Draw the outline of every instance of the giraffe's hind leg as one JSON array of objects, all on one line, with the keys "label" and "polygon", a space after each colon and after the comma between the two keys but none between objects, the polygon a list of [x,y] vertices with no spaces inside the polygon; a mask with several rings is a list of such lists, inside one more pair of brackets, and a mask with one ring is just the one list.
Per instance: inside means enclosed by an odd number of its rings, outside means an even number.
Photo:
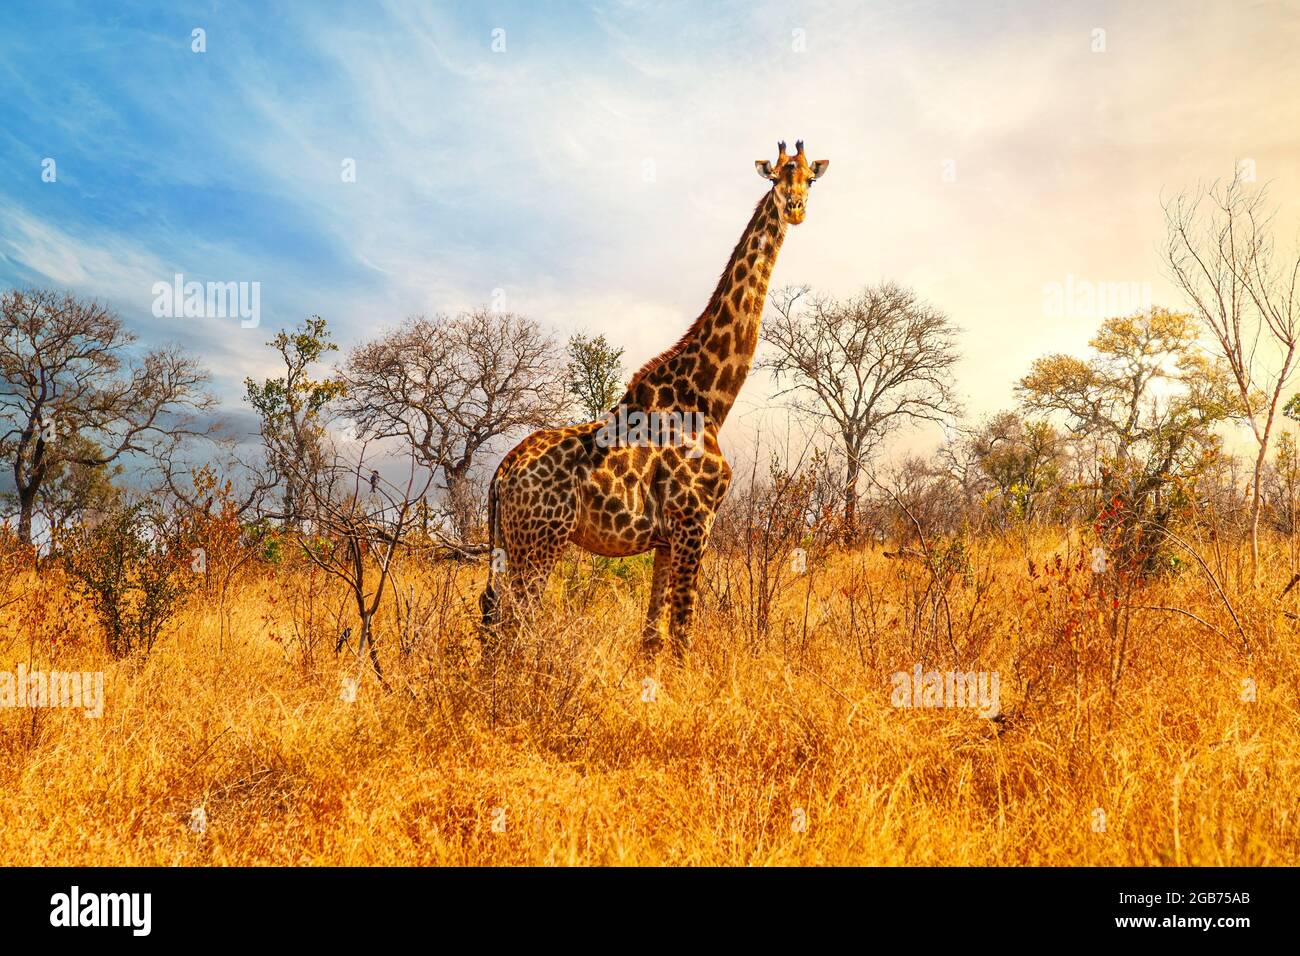
[{"label": "giraffe's hind leg", "polygon": [[661,624],[668,598],[671,579],[671,557],[669,548],[664,545],[655,549],[654,566],[652,582],[645,623],[642,634],[642,650],[649,655],[656,654],[663,644]]},{"label": "giraffe's hind leg", "polygon": [[532,514],[525,508],[510,508],[504,512],[503,539],[504,587],[500,596],[500,634],[513,640],[522,630],[534,628],[542,618],[542,601],[549,576],[572,536],[576,513],[576,507],[562,503],[554,506],[545,516]]},{"label": "giraffe's hind leg", "polygon": [[498,595],[494,627],[482,630],[482,662],[485,667],[493,668],[503,653],[507,658],[521,635],[530,631],[541,619],[542,599],[549,576],[564,547],[563,543],[547,542],[527,549],[506,549],[503,587]]},{"label": "giraffe's hind leg", "polygon": [[520,555],[507,574],[507,593],[514,627],[534,627],[541,617],[543,596],[550,574],[562,554],[566,541],[558,536],[534,544],[526,553]]}]

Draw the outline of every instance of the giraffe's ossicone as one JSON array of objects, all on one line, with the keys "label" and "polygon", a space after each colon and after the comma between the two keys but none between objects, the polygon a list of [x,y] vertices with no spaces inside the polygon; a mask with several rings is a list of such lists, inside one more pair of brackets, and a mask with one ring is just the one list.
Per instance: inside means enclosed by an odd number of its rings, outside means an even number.
[{"label": "giraffe's ossicone", "polygon": [[690,645],[700,562],[715,515],[728,490],[732,471],[719,449],[718,434],[752,365],[771,273],[789,225],[803,222],[810,186],[826,172],[828,161],[807,162],[801,140],[791,156],[781,142],[777,162],[756,161],[757,172],[772,184],[755,209],[704,311],[676,344],[646,364],[632,378],[621,401],[603,420],[534,432],[510,451],[499,465],[489,490],[489,531],[494,557],[480,602],[488,651],[499,628],[535,619],[549,573],[567,545],[573,543],[599,555],[620,557],[655,551],[653,579],[642,644],[651,654],[662,646],[661,623],[665,607],[670,606],[670,636],[679,655]]}]

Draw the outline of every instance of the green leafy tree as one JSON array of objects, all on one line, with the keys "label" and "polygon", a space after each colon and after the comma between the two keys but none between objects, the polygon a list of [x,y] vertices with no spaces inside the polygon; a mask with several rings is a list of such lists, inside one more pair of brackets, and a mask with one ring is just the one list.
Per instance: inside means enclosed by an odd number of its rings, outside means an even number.
[{"label": "green leafy tree", "polygon": [[971,438],[971,449],[982,471],[996,488],[999,495],[1008,505],[1012,514],[1031,522],[1037,515],[1039,500],[1058,484],[1065,454],[1063,440],[1058,430],[1047,421],[1029,421],[1011,410],[992,416]]},{"label": "green leafy tree", "polygon": [[102,461],[103,449],[96,443],[79,434],[66,438],[74,446],[70,454],[55,464],[40,490],[38,508],[55,540],[67,528],[110,512],[119,506],[122,492],[113,482],[125,471],[121,464],[109,464]]},{"label": "green leafy tree", "polygon": [[285,370],[284,376],[259,382],[246,378],[246,398],[260,417],[261,433],[269,464],[284,481],[283,521],[290,526],[297,526],[303,518],[305,493],[304,483],[324,466],[323,440],[334,402],[345,393],[345,384],[338,379],[313,377],[312,368],[337,347],[331,340],[327,324],[320,316],[312,316],[294,331],[280,331],[268,344],[280,354]]},{"label": "green leafy tree", "polygon": [[1155,558],[1154,543],[1165,528],[1183,500],[1187,481],[1200,474],[1209,458],[1217,453],[1220,442],[1212,428],[1231,414],[1234,406],[1230,381],[1223,365],[1207,358],[1199,348],[1196,322],[1186,314],[1155,308],[1144,313],[1106,320],[1090,343],[1093,354],[1086,359],[1057,353],[1036,360],[1016,389],[1027,412],[1059,416],[1072,434],[1092,444],[1099,456],[1097,523],[1102,536],[1115,535],[1132,560],[1149,564]]},{"label": "green leafy tree", "polygon": [[623,350],[614,348],[603,335],[591,337],[578,333],[570,338],[567,346],[568,360],[566,371],[566,382],[569,393],[575,397],[578,407],[587,420],[598,419],[614,406],[624,391],[624,374],[621,361]]}]

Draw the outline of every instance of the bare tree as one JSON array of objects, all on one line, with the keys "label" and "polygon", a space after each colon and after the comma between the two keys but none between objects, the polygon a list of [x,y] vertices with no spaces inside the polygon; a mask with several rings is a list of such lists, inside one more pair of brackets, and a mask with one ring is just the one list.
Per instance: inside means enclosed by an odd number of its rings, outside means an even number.
[{"label": "bare tree", "polygon": [[786,288],[771,295],[774,314],[763,326],[762,338],[773,350],[758,366],[769,369],[783,389],[778,395],[795,395],[794,404],[840,442],[847,462],[843,493],[843,519],[846,537],[855,534],[859,479],[873,450],[886,435],[904,424],[921,420],[944,421],[959,410],[952,384],[952,370],[959,358],[954,341],[957,330],[943,313],[919,300],[913,291],[888,281],[844,300],[809,294],[807,287]]},{"label": "bare tree", "polygon": [[1208,329],[1231,374],[1239,408],[1236,414],[1250,426],[1256,447],[1251,489],[1250,528],[1252,571],[1258,570],[1258,531],[1267,455],[1284,390],[1293,373],[1300,341],[1299,254],[1283,259],[1276,255],[1272,232],[1273,211],[1268,208],[1265,189],[1251,190],[1238,175],[1228,182],[1178,196],[1164,206],[1167,231],[1165,261],[1173,279],[1183,291],[1203,325]]},{"label": "bare tree", "polygon": [[[705,576],[705,583],[722,609],[737,615],[755,651],[766,642],[773,612],[783,595],[808,569],[809,550],[820,550],[823,516],[816,507],[819,478],[827,455],[814,446],[811,435],[800,448],[787,440],[783,447],[775,446],[764,449],[759,437],[754,438],[749,468],[742,471],[720,510],[708,546],[721,558],[714,572]],[[759,469],[762,459],[766,458],[766,470]]]},{"label": "bare tree", "polygon": [[495,441],[510,434],[551,425],[564,417],[568,404],[563,367],[553,340],[534,322],[517,314],[478,309],[455,316],[419,317],[351,351],[341,372],[348,388],[343,410],[354,420],[361,435],[372,438],[404,438],[411,444],[420,463],[443,476],[454,532],[461,541],[468,539],[475,512],[471,471],[479,456]]},{"label": "bare tree", "polygon": [[162,347],[133,360],[129,350],[135,339],[114,312],[99,303],[47,289],[10,290],[0,297],[0,454],[11,462],[18,508],[18,539],[31,543],[33,513],[44,483],[70,466],[91,468],[111,464],[132,453],[150,453],[163,439],[193,430],[187,412],[209,408],[213,400],[201,388],[209,377],[195,360],[176,347]]},{"label": "bare tree", "polygon": [[236,497],[233,503],[235,514],[241,517],[263,515],[273,491],[286,479],[284,475],[270,464],[273,455],[267,449],[262,460],[239,453],[239,436],[228,433],[223,422],[217,422],[202,443],[187,440],[186,436],[174,436],[171,441],[163,444],[155,456],[154,470],[157,474],[151,490],[194,512],[210,514],[215,497],[205,483],[194,480],[207,468],[213,473],[227,476]]},{"label": "bare tree", "polygon": [[[367,654],[375,674],[382,683],[384,679],[372,623],[393,573],[394,559],[416,520],[416,504],[422,499],[432,481],[432,472],[419,466],[414,454],[410,452],[408,474],[402,482],[387,481],[367,458],[365,444],[353,458],[340,452],[326,436],[322,443],[321,462],[295,464],[293,478],[301,493],[301,515],[310,528],[297,539],[303,552],[314,565],[345,583],[355,603],[358,621],[356,654],[359,660]],[[340,651],[351,635],[349,630],[340,635],[337,647]]]}]

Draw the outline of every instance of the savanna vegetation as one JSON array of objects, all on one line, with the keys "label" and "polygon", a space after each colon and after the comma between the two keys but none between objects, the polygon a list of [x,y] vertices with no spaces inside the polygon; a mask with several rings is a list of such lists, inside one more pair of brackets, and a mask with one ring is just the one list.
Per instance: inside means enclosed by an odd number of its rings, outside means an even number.
[{"label": "savanna vegetation", "polygon": [[[141,353],[111,308],[62,292],[11,289],[0,301],[0,452],[12,473],[11,515],[0,546],[0,787],[0,861],[31,864],[1293,864],[1300,860],[1300,469],[1291,386],[1297,331],[1294,264],[1276,255],[1255,195],[1237,184],[1169,204],[1167,265],[1186,301],[1100,316],[1087,351],[1037,358],[1016,385],[1014,406],[983,418],[963,414],[956,374],[961,330],[914,291],[886,282],[841,300],[798,287],[774,292],[758,368],[792,412],[790,434],[762,434],[733,457],[737,478],[709,542],[695,645],[684,662],[638,653],[652,560],[569,554],[550,583],[544,616],[484,665],[477,602],[486,569],[484,486],[498,455],[532,427],[596,415],[622,393],[622,349],[602,336],[577,335],[563,347],[534,319],[490,310],[412,319],[341,351],[321,317],[276,334],[267,346],[281,373],[244,384],[257,435],[228,432],[199,361],[176,349]],[[103,710],[21,706],[16,673],[103,673]],[[898,695],[930,672],[997,675],[997,701],[984,711]],[[923,421],[944,422],[947,439],[929,456],[898,454],[890,438]]]}]

